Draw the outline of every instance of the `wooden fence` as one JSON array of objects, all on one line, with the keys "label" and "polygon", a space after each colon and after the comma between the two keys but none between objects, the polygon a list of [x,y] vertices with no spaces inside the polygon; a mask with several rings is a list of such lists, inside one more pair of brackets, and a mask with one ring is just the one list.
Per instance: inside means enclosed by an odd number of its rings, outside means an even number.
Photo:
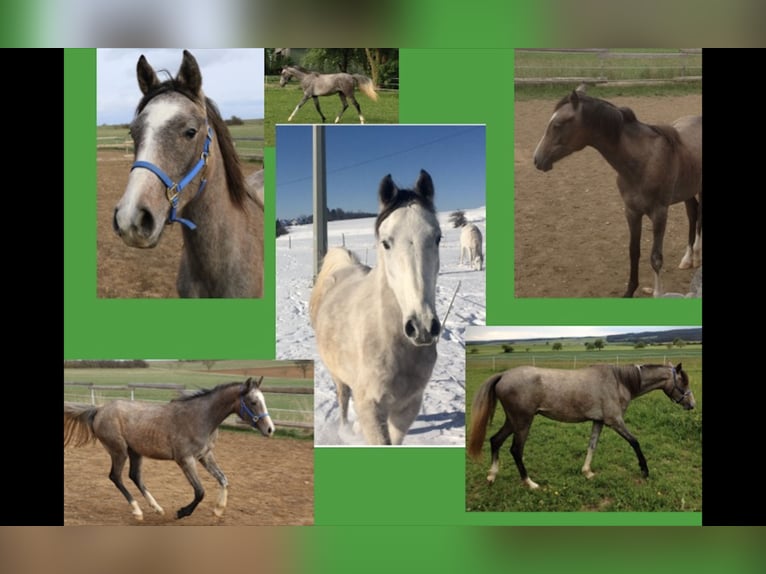
[{"label": "wooden fence", "polygon": [[[88,400],[92,405],[119,398],[152,402],[167,402],[166,392],[172,392],[180,394],[188,390],[184,384],[164,383],[128,383],[120,385],[98,384],[87,382],[64,382],[66,400],[68,386],[76,390],[69,390],[69,395],[77,401]],[[272,419],[277,427],[286,427],[313,430],[313,412],[299,409],[275,408],[268,409],[276,414]],[[305,395],[314,395],[314,387],[284,387],[276,386],[268,387],[264,386],[260,389],[266,394]],[[249,425],[233,415],[224,421],[224,425],[243,426]],[[166,394],[156,399],[146,398],[147,393],[162,391]]]}]

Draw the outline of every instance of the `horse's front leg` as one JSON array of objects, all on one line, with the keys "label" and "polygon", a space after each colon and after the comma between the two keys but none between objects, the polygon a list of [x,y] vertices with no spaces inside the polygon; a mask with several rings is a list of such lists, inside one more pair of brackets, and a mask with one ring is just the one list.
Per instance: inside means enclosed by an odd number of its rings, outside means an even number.
[{"label": "horse's front leg", "polygon": [[176,460],[177,464],[181,467],[187,479],[194,489],[194,498],[191,503],[177,511],[177,517],[179,519],[192,514],[195,509],[204,497],[205,492],[197,473],[195,458],[192,456],[188,456],[180,460]]},{"label": "horse's front leg", "polygon": [[598,442],[601,431],[603,427],[603,421],[593,421],[592,432],[588,447],[585,461],[581,472],[589,479],[595,476],[591,469],[591,464]]},{"label": "horse's front leg", "polygon": [[642,213],[631,208],[626,205],[625,212],[629,230],[630,240],[629,246],[630,274],[627,288],[623,297],[628,298],[632,297],[638,285],[638,265],[640,257],[640,246]]},{"label": "horse's front leg", "polygon": [[388,418],[388,427],[392,445],[401,445],[406,435],[416,418],[420,410],[422,403],[422,393],[417,393],[416,396],[412,397],[407,401],[400,405],[396,405],[392,408]]},{"label": "horse's front leg", "polygon": [[367,443],[371,445],[391,445],[392,443],[388,427],[388,411],[380,404],[372,400],[363,400],[355,404],[355,408],[358,416],[358,422]]},{"label": "horse's front leg", "polygon": [[654,285],[653,296],[656,298],[662,297],[663,293],[662,283],[660,274],[663,264],[663,244],[667,221],[667,207],[662,207],[655,210],[651,217],[653,228],[653,242],[651,256],[651,265],[654,272]]},{"label": "horse's front leg", "polygon": [[209,451],[199,459],[204,468],[217,480],[220,486],[220,490],[219,495],[214,512],[216,516],[221,517],[223,516],[227,503],[227,494],[228,482],[226,476],[218,466],[212,452]]},{"label": "horse's front leg", "polygon": [[[308,100],[310,96],[305,94],[304,95],[302,99],[301,99],[291,114],[288,119],[288,122],[292,120],[298,111]],[[321,111],[320,114],[321,116]]]},{"label": "horse's front leg", "polygon": [[638,441],[627,429],[622,418],[608,425],[613,429],[630,444],[636,454],[641,471],[644,478],[647,478],[649,473],[646,460],[642,452]]}]

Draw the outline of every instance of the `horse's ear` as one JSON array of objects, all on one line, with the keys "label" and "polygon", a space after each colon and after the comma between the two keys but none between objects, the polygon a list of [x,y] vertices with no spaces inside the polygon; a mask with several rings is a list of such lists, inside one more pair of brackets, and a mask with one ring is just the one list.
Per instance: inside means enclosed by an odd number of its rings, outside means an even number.
[{"label": "horse's ear", "polygon": [[434,195],[434,185],[431,176],[426,171],[421,169],[419,177],[416,183],[414,191],[426,199],[432,202]]},{"label": "horse's ear", "polygon": [[678,363],[678,364],[675,368],[675,369],[677,372],[681,372],[682,370],[682,363]]},{"label": "horse's ear", "polygon": [[256,382],[255,380],[255,387],[259,390],[261,386],[264,378],[262,375]]},{"label": "horse's ear", "polygon": [[144,55],[141,55],[137,63],[137,77],[139,88],[145,96],[153,87],[159,83],[159,81],[154,70],[148,62]]},{"label": "horse's ear", "polygon": [[393,201],[397,194],[398,190],[390,174],[387,174],[382,180],[379,187],[379,200],[381,206],[387,206]]},{"label": "horse's ear", "polygon": [[583,83],[581,83],[574,91],[580,94],[585,94],[587,89],[587,84]]},{"label": "horse's ear", "polygon": [[572,106],[572,107],[576,109],[579,104],[580,100],[579,95],[580,95],[577,90],[573,90],[570,96],[569,101]]},{"label": "horse's ear", "polygon": [[198,94],[200,93],[202,85],[202,78],[200,70],[196,60],[192,54],[188,50],[184,50],[182,63],[176,78],[176,80],[186,85],[193,93]]}]

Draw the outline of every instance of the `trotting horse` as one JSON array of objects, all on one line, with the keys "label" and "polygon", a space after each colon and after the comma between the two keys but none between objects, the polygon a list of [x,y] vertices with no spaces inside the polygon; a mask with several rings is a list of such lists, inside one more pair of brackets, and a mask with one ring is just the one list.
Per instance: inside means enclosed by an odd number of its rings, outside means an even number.
[{"label": "trotting horse", "polygon": [[284,87],[292,77],[297,78],[304,92],[303,96],[287,120],[292,120],[300,108],[312,97],[317,111],[322,119],[322,123],[326,123],[326,118],[321,111],[318,97],[331,95],[337,93],[342,103],[342,108],[335,119],[334,123],[338,124],[348,105],[347,99],[350,99],[358,113],[361,125],[365,123],[360,106],[354,95],[354,89],[357,85],[372,101],[377,101],[378,97],[371,79],[361,74],[336,73],[332,74],[322,74],[310,71],[298,66],[286,66],[281,70],[280,86]]},{"label": "trotting horse", "polygon": [[672,126],[646,124],[639,121],[631,109],[614,105],[607,101],[587,96],[580,87],[560,100],[534,153],[534,164],[540,170],[549,171],[557,161],[587,146],[595,148],[618,173],[617,184],[623,201],[630,234],[630,275],[624,297],[632,297],[638,285],[638,263],[640,255],[641,220],[645,214],[653,224],[653,238],[651,265],[655,276],[653,295],[658,298],[663,294],[660,273],[663,263],[663,245],[669,205],[684,201],[689,222],[688,245],[679,267],[683,269],[701,265],[702,252],[702,116],[684,116],[675,121]]},{"label": "trotting horse", "polygon": [[197,473],[196,460],[219,482],[220,492],[214,511],[217,516],[223,515],[227,502],[228,480],[216,463],[212,452],[219,425],[231,414],[236,414],[266,436],[271,437],[275,430],[261,389],[262,376],[258,381],[250,377],[243,383],[226,383],[160,404],[121,400],[116,400],[101,406],[64,403],[64,446],[78,446],[98,440],[110,455],[112,462],[109,478],[125,497],[132,508],[132,514],[138,520],[143,520],[143,511],[122,482],[122,471],[126,461],[130,461],[129,476],[152,508],[161,515],[165,512],[145,487],[141,474],[142,457],[165,460],[175,460],[194,489],[194,500],[177,511],[177,519],[190,515],[204,497],[204,490]]},{"label": "trotting horse", "polygon": [[176,288],[181,297],[261,297],[263,286],[263,191],[252,188],[244,179],[237,153],[227,127],[215,105],[202,91],[202,78],[196,59],[186,50],[177,77],[161,82],[143,54],[137,62],[138,84],[143,95],[129,129],[134,142],[135,158],[124,194],[114,210],[113,228],[128,246],[143,248],[155,247],[167,225],[177,222],[182,226],[184,244]]},{"label": "trotting horse", "polygon": [[422,169],[414,189],[399,189],[388,174],[382,181],[379,190],[380,211],[375,224],[378,265],[372,269],[361,264],[351,252],[340,247],[328,250],[311,294],[310,314],[320,356],[334,379],[341,416],[341,429],[348,425],[348,406],[352,393],[359,424],[366,442],[372,445],[400,445],[417,415],[437,357],[436,345],[441,327],[435,308],[436,281],[439,270],[439,245],[441,233],[433,202],[434,188],[430,175]]},{"label": "trotting horse", "polygon": [[641,365],[621,366],[599,365],[573,370],[539,368],[531,366],[517,367],[491,376],[481,385],[473,400],[467,451],[472,458],[479,460],[487,428],[499,399],[506,416],[503,426],[490,439],[492,462],[487,479],[490,484],[495,481],[499,468],[499,451],[508,436],[514,435],[510,451],[518,468],[523,485],[535,490],[539,485],[530,479],[523,461],[523,451],[534,416],[539,414],[551,419],[564,422],[576,422],[593,421],[592,432],[582,472],[588,478],[593,478],[591,463],[603,425],[613,429],[631,445],[637,457],[643,476],[648,477],[648,466],[637,439],[627,430],[623,417],[630,401],[650,391],[661,389],[670,399],[688,409],[694,408],[695,400],[689,385],[689,377],[680,364],[675,365]]}]

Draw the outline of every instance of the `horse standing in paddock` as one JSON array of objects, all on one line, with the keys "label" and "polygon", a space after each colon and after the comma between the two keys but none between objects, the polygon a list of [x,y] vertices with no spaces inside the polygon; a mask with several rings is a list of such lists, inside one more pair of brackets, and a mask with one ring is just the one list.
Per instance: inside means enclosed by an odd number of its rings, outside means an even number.
[{"label": "horse standing in paddock", "polygon": [[382,181],[379,190],[380,209],[375,226],[378,265],[372,269],[361,264],[351,252],[340,247],[328,250],[311,294],[310,313],[320,355],[335,383],[341,414],[341,429],[348,424],[348,406],[352,393],[358,420],[366,442],[373,445],[400,445],[420,410],[425,388],[430,378],[437,356],[436,346],[441,327],[435,308],[436,282],[439,270],[439,245],[441,233],[433,202],[434,188],[430,175],[422,169],[414,189],[399,189],[388,174]]},{"label": "horse standing in paddock", "polygon": [[599,365],[573,370],[540,368],[529,366],[517,367],[491,376],[481,385],[473,401],[467,451],[472,458],[479,460],[487,428],[499,399],[506,416],[503,426],[490,439],[492,462],[487,479],[490,484],[494,482],[499,470],[499,451],[508,436],[514,435],[510,451],[518,468],[523,484],[534,490],[540,486],[530,479],[523,461],[523,451],[534,416],[538,414],[562,422],[593,421],[592,432],[582,472],[588,478],[592,478],[591,462],[604,424],[613,429],[631,445],[637,457],[643,476],[648,477],[648,465],[637,440],[628,430],[622,418],[631,400],[651,391],[661,389],[670,399],[688,409],[693,409],[696,403],[689,385],[689,379],[680,362],[675,368],[671,365],[643,365],[623,366]]},{"label": "horse standing in paddock", "polygon": [[469,223],[464,225],[461,231],[460,242],[460,259],[459,264],[463,264],[464,253],[466,256],[467,264],[472,266],[476,270],[482,270],[484,261],[482,242],[482,233],[475,224]]},{"label": "horse standing in paddock", "polygon": [[684,201],[689,222],[688,245],[679,267],[683,269],[702,265],[702,116],[685,116],[678,119],[671,126],[646,124],[639,121],[631,109],[617,107],[606,101],[588,96],[579,88],[560,100],[534,153],[534,164],[540,170],[549,171],[557,161],[587,146],[595,148],[618,173],[617,184],[623,201],[630,234],[630,275],[624,297],[632,297],[638,285],[638,263],[640,255],[641,220],[645,214],[653,224],[653,240],[651,263],[655,278],[653,293],[656,298],[663,295],[660,273],[663,263],[663,245],[669,205]]},{"label": "horse standing in paddock", "polygon": [[220,491],[214,512],[219,517],[223,515],[227,502],[228,480],[216,463],[212,452],[220,423],[231,414],[235,414],[268,437],[272,436],[275,429],[260,388],[263,377],[257,380],[249,378],[243,383],[229,383],[181,397],[164,404],[117,400],[98,406],[64,403],[64,446],[78,446],[98,440],[110,455],[112,462],[109,478],[126,498],[136,519],[143,520],[143,511],[122,482],[122,471],[126,461],[130,461],[129,476],[152,508],[161,515],[165,512],[145,487],[141,474],[142,457],[164,460],[175,460],[194,489],[194,500],[177,511],[177,519],[190,515],[204,497],[204,490],[196,470],[196,460],[219,482]]},{"label": "horse standing in paddock", "polygon": [[303,97],[299,102],[287,120],[292,120],[300,108],[312,97],[316,108],[324,124],[326,119],[321,110],[318,97],[331,95],[337,93],[342,103],[342,108],[335,119],[334,123],[338,124],[348,105],[349,98],[358,112],[361,125],[365,123],[360,106],[354,95],[354,90],[356,86],[372,100],[377,101],[378,97],[371,79],[365,75],[344,73],[322,74],[310,71],[298,66],[286,66],[281,70],[280,86],[284,87],[292,77],[298,78],[304,93]]},{"label": "horse standing in paddock", "polygon": [[179,297],[227,297],[232,298],[261,297],[263,288],[263,224],[264,212],[262,178],[260,191],[248,185],[242,173],[239,159],[228,129],[215,105],[202,91],[202,76],[196,60],[189,51],[184,51],[182,64],[176,77],[160,82],[154,70],[142,54],[137,65],[137,80],[143,95],[129,130],[134,141],[135,158],[124,194],[114,210],[113,229],[127,245],[140,248],[156,247],[167,225],[177,222],[182,225],[184,244],[177,280]]}]

